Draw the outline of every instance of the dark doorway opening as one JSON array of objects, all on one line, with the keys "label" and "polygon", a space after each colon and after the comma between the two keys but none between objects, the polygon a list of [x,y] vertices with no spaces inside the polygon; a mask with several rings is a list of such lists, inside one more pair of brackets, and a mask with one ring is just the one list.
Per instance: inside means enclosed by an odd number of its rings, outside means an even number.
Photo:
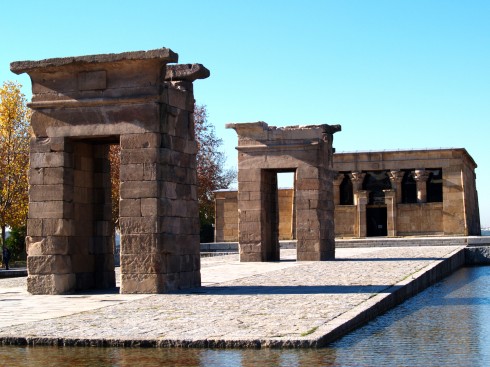
[{"label": "dark doorway opening", "polygon": [[366,207],[366,217],[367,235],[368,237],[381,236],[387,236],[387,210],[386,206],[378,206],[374,207]]},{"label": "dark doorway opening", "polygon": [[[264,244],[263,255],[266,261],[277,261],[281,260],[279,239],[295,240],[296,236],[296,219],[295,196],[295,170],[287,169],[283,170],[262,170],[262,189],[262,223],[266,224],[263,228],[263,237],[265,240]],[[279,190],[280,183],[282,190]]]}]

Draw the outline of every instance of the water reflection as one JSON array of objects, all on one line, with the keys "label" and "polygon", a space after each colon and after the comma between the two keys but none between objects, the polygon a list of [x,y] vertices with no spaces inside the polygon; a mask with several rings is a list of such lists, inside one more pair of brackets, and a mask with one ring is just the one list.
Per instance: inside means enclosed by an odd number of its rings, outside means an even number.
[{"label": "water reflection", "polygon": [[288,367],[311,366],[487,366],[490,359],[490,266],[463,269],[360,329],[348,335],[327,348],[315,350],[225,350],[197,349],[140,349],[25,347],[0,347],[0,365],[4,366],[115,366],[119,367],[174,366],[188,367],[193,366],[279,366]]}]

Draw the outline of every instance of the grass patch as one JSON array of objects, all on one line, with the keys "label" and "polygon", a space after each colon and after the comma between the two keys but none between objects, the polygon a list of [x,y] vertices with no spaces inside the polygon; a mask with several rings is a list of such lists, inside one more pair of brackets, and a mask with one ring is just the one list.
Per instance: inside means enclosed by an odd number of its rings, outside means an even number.
[{"label": "grass patch", "polygon": [[300,334],[302,337],[307,336],[315,332],[318,328],[318,326],[314,327],[305,332],[304,332]]}]

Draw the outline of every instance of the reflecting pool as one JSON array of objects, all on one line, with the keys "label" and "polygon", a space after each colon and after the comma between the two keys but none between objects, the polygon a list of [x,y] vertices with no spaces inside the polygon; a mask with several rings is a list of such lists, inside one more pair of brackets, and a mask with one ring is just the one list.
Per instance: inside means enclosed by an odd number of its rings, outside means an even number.
[{"label": "reflecting pool", "polygon": [[490,366],[490,267],[461,268],[461,270],[365,326],[344,337],[327,348],[312,350],[223,350],[197,349],[128,349],[104,348],[0,347],[0,366],[118,366],[122,367],[173,366],[344,366]]}]

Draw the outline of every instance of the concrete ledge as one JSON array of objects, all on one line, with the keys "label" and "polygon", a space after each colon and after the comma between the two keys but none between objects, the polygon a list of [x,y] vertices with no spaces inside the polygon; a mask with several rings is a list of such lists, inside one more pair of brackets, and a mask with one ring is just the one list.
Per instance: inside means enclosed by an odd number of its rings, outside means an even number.
[{"label": "concrete ledge", "polygon": [[22,277],[26,277],[27,275],[27,269],[25,268],[20,268],[18,269],[12,269],[6,270],[0,269],[0,278],[9,278]]},{"label": "concrete ledge", "polygon": [[485,265],[490,265],[490,245],[481,245],[479,246],[469,246],[465,248],[465,257],[466,265],[472,266]]},{"label": "concrete ledge", "polygon": [[[432,246],[481,246],[490,245],[490,236],[432,236],[418,237],[415,236],[411,237],[380,237],[358,238],[339,238],[335,239],[336,248],[353,248],[376,247]],[[238,242],[221,242],[217,243],[201,243],[201,251],[207,252],[214,251],[238,251],[239,246]],[[296,240],[280,240],[280,248],[285,249],[292,249],[296,248]]]}]

